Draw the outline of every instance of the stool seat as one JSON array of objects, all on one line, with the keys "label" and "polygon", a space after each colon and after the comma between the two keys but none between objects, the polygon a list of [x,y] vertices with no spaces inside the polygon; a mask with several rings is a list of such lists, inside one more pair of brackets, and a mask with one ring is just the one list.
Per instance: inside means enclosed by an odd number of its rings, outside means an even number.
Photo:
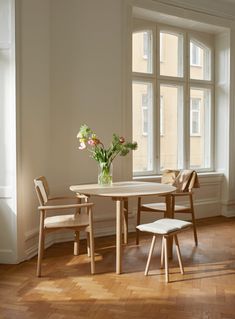
[{"label": "stool seat", "polygon": [[191,222],[184,221],[176,219],[172,219],[164,218],[151,223],[138,225],[136,228],[141,231],[149,232],[153,234],[153,236],[151,245],[147,262],[145,270],[145,275],[148,275],[149,267],[155,244],[157,235],[160,235],[162,238],[161,266],[163,266],[163,259],[165,259],[165,270],[166,282],[169,282],[169,277],[168,254],[168,245],[167,245],[169,237],[173,237],[176,245],[176,250],[179,263],[180,267],[181,273],[184,274],[183,264],[182,262],[179,244],[177,236],[178,233],[187,229],[193,226]]},{"label": "stool seat", "polygon": [[151,233],[165,235],[170,234],[168,233],[180,231],[185,228],[193,226],[191,222],[189,222],[176,219],[172,219],[164,218],[165,219],[160,219],[156,221],[151,223],[138,225],[137,228],[141,231],[149,232]]}]

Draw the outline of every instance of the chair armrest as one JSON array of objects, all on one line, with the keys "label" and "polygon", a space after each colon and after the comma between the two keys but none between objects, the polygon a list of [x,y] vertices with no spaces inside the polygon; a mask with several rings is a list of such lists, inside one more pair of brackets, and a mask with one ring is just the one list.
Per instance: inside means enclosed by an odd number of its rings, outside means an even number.
[{"label": "chair armrest", "polygon": [[84,203],[82,204],[74,204],[62,205],[46,206],[40,206],[39,205],[38,210],[50,210],[61,209],[78,208],[91,207],[95,205],[92,203]]},{"label": "chair armrest", "polygon": [[83,194],[77,193],[76,196],[76,198],[84,198],[85,199],[90,197],[88,196]]},{"label": "chair armrest", "polygon": [[48,201],[59,200],[67,200],[65,199],[69,200],[73,200],[71,199],[75,200],[78,198],[75,196],[60,196],[58,197],[52,197],[48,199]]}]

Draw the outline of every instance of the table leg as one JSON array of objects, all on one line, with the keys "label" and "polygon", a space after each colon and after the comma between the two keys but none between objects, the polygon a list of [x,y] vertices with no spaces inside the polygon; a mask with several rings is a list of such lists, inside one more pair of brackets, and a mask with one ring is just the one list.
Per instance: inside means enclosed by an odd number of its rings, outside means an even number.
[{"label": "table leg", "polygon": [[122,218],[123,206],[123,202],[121,199],[117,199],[116,202],[116,272],[117,274],[121,274],[122,270]]},{"label": "table leg", "polygon": [[123,215],[124,221],[124,244],[128,244],[128,200],[125,200],[124,203]]},{"label": "table leg", "polygon": [[[172,218],[173,216],[172,208],[172,204],[171,195],[166,195],[166,217],[168,218]],[[170,236],[167,241],[168,257],[171,258],[172,258],[173,254],[173,240],[172,236]]]}]

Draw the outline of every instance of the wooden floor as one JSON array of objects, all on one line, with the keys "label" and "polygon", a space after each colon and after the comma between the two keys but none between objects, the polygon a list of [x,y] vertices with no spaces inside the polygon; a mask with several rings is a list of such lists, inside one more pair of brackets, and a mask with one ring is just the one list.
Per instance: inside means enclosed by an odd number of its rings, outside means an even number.
[{"label": "wooden floor", "polygon": [[198,221],[199,247],[195,247],[191,230],[179,235],[182,255],[185,267],[185,275],[180,274],[175,255],[170,265],[170,283],[166,285],[163,270],[159,270],[160,258],[159,259],[160,242],[157,246],[150,267],[150,275],[145,277],[144,272],[150,241],[150,236],[143,236],[139,247],[134,244],[134,234],[130,234],[130,244],[124,248],[124,275],[115,275],[115,236],[95,239],[96,249],[96,275],[90,275],[90,263],[85,254],[85,245],[82,246],[82,255],[76,257],[72,255],[73,248],[72,243],[67,243],[55,245],[47,250],[43,264],[43,277],[38,279],[35,275],[36,271],[36,258],[17,265],[0,265],[0,318],[24,318],[61,319],[68,318],[75,319],[148,318],[170,319],[177,318],[230,319],[235,318],[235,218],[228,219],[220,217]]}]

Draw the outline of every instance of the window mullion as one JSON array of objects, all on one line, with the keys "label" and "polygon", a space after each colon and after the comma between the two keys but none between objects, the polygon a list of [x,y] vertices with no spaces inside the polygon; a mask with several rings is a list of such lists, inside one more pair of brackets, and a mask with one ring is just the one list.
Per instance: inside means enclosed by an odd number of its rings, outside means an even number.
[{"label": "window mullion", "polygon": [[142,79],[148,80],[152,80],[155,79],[155,75],[154,74],[144,73],[137,72],[133,72],[132,74],[132,78],[137,80],[139,79],[143,80]]},{"label": "window mullion", "polygon": [[213,85],[214,87],[214,85],[213,81],[201,80],[189,79],[190,85],[193,86],[204,88],[211,88]]},{"label": "window mullion", "polygon": [[190,40],[188,35],[187,32],[185,36],[184,57],[185,76],[184,105],[184,134],[183,143],[184,147],[183,152],[183,168],[189,168],[190,166]]},{"label": "window mullion", "polygon": [[154,135],[156,140],[154,144],[154,156],[155,168],[157,173],[160,173],[160,121],[160,83],[159,79],[160,75],[160,29],[157,24],[156,28],[155,47],[155,72],[156,76],[154,98],[155,98],[154,103],[154,119],[159,119],[157,120],[153,120]]}]

